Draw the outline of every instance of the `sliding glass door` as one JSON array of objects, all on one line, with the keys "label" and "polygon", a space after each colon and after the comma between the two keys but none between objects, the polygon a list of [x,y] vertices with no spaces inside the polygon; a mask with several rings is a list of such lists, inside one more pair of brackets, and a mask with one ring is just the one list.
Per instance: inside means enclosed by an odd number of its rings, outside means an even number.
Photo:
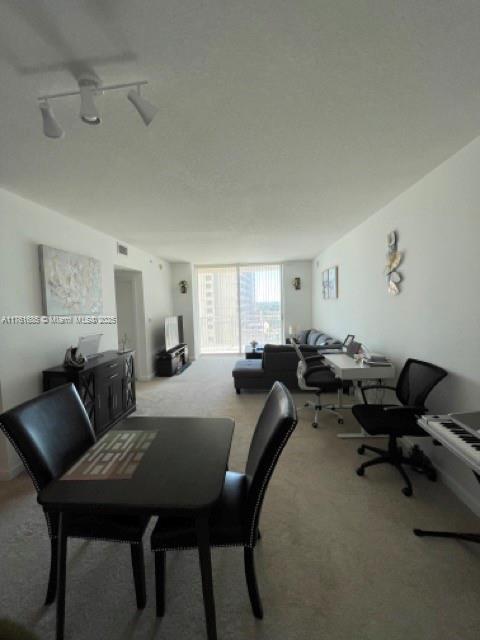
[{"label": "sliding glass door", "polygon": [[198,282],[198,320],[200,344],[200,352],[205,354],[220,353],[239,353],[239,341],[238,284],[237,269],[234,265],[227,267],[218,267],[198,268],[197,272]]},{"label": "sliding glass door", "polygon": [[239,292],[241,351],[244,351],[245,346],[254,340],[261,344],[271,343],[280,344],[282,340],[281,293],[281,265],[249,265],[239,267]]},{"label": "sliding glass door", "polygon": [[197,267],[198,302],[198,317],[200,352],[204,354],[221,353],[240,353],[253,340],[261,344],[282,342],[281,265],[252,265],[236,266]]}]

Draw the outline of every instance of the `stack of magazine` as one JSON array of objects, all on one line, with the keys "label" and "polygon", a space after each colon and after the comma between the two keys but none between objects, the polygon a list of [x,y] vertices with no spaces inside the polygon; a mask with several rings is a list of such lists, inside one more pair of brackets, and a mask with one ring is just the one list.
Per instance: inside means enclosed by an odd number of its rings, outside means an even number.
[{"label": "stack of magazine", "polygon": [[370,353],[363,358],[363,364],[370,366],[384,366],[390,364],[390,361],[384,356],[380,354]]}]

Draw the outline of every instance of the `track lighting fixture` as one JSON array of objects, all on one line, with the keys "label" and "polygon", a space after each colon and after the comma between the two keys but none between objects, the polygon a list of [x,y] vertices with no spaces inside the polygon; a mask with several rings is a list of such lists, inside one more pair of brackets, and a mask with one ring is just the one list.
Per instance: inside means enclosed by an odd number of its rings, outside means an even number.
[{"label": "track lighting fixture", "polygon": [[158,108],[142,96],[140,92],[140,85],[138,85],[135,91],[134,88],[128,92],[127,97],[130,102],[135,106],[145,125],[147,126],[151,123],[157,112]]},{"label": "track lighting fixture", "polygon": [[40,108],[43,121],[43,131],[45,136],[47,137],[56,139],[63,138],[65,134],[64,130],[61,127],[56,120],[52,110],[47,100],[45,100],[40,103]]},{"label": "track lighting fixture", "polygon": [[146,126],[151,123],[159,109],[140,94],[140,87],[149,83],[145,80],[122,84],[106,86],[101,86],[97,77],[91,73],[81,75],[78,82],[79,86],[78,90],[49,95],[45,95],[38,98],[43,121],[43,131],[46,137],[58,139],[64,137],[64,131],[56,120],[48,100],[80,95],[80,117],[83,122],[96,125],[101,123],[101,118],[95,103],[95,96],[110,91],[136,87],[128,92],[127,96],[130,102],[134,105]]}]

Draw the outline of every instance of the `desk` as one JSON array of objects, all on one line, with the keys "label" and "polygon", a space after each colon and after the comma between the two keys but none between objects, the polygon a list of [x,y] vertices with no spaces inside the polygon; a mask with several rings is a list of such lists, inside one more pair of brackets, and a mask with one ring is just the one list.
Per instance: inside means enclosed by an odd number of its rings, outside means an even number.
[{"label": "desk", "polygon": [[[357,362],[347,354],[340,353],[338,354],[329,354],[324,356],[324,361],[326,365],[330,367],[335,376],[341,380],[353,382],[355,393],[357,392],[362,381],[369,380],[382,380],[394,378],[395,372],[394,366],[390,363],[382,366],[375,366],[365,365]],[[346,433],[338,434],[338,438],[356,438],[377,437],[379,436],[370,436],[362,429],[356,433]],[[340,389],[338,395],[339,400],[338,405],[338,409],[351,408],[352,405],[343,405],[343,391]]]},{"label": "desk", "polygon": [[210,511],[222,492],[234,428],[233,419],[224,418],[132,417],[114,428],[121,431],[154,430],[156,435],[131,479],[80,480],[57,479],[39,493],[38,502],[48,510],[59,512],[57,619],[57,640],[63,640],[65,613],[66,554],[66,537],[64,533],[64,523],[71,511],[94,511],[106,513],[144,514],[153,515],[184,515],[195,519],[196,525],[208,639],[216,640],[216,624],[210,551],[208,518]]}]

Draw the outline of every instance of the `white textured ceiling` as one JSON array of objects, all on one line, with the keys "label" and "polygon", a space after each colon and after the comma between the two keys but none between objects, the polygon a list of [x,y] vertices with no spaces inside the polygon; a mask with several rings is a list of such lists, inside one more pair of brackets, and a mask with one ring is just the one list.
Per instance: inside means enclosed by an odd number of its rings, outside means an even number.
[{"label": "white textured ceiling", "polygon": [[[203,263],[309,258],[386,203],[480,133],[480,3],[476,0],[243,0],[236,2],[221,0],[76,0],[0,0],[0,181],[4,187],[165,258]],[[67,98],[52,105],[67,134],[61,142],[43,138],[36,95],[75,88],[75,76],[84,69],[93,69],[105,84],[148,78],[145,95],[161,108],[150,128],[146,128],[123,95],[110,93],[97,99],[105,121],[98,127],[87,126],[78,119],[78,98]]]}]

